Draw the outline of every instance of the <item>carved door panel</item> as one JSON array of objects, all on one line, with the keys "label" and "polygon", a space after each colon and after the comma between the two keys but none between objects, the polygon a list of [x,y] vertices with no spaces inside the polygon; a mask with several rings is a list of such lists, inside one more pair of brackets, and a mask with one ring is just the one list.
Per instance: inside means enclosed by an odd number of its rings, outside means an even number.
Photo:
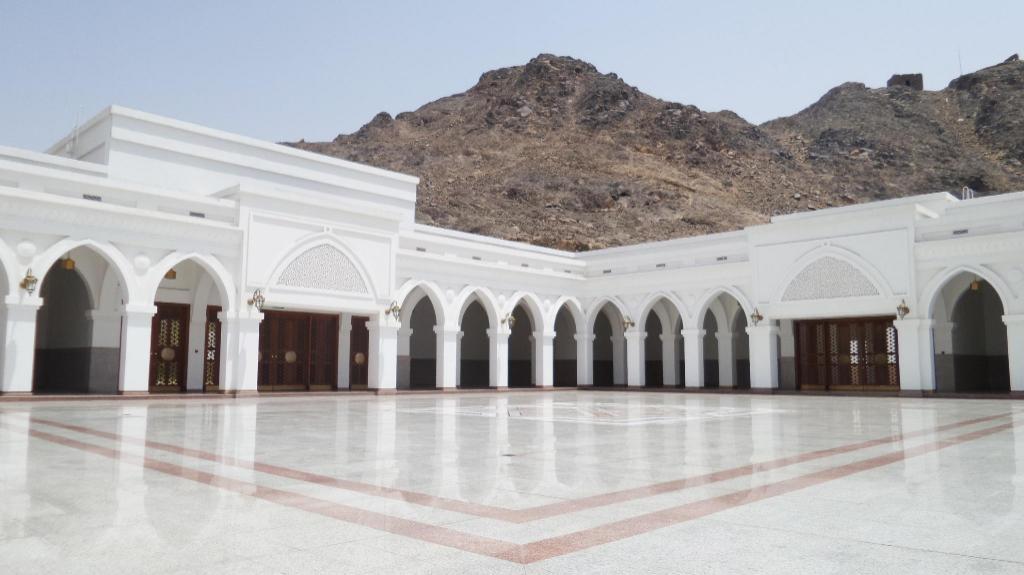
[{"label": "carved door panel", "polygon": [[328,390],[337,388],[338,316],[332,315],[289,312],[266,311],[260,326],[260,347],[258,381],[258,389],[264,391]]},{"label": "carved door panel", "polygon": [[204,331],[203,370],[203,385],[204,391],[215,391],[219,390],[221,334],[221,324],[218,315],[222,309],[218,306],[208,306]]},{"label": "carved door panel", "polygon": [[367,328],[369,317],[356,316],[352,318],[349,358],[350,374],[350,389],[366,389],[368,384],[369,334]]},{"label": "carved door panel", "polygon": [[149,388],[151,393],[182,392],[186,391],[186,381],[188,358],[188,335],[190,306],[186,304],[156,303],[157,311],[152,320],[150,372]]}]

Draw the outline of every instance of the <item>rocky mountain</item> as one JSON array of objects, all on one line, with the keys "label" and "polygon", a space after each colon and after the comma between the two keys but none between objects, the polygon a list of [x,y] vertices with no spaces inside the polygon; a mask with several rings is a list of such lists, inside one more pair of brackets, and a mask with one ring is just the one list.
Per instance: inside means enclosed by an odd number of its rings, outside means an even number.
[{"label": "rocky mountain", "polygon": [[766,221],[771,215],[971,186],[979,195],[1024,189],[1024,62],[1014,59],[958,78],[938,92],[907,87],[871,88],[851,82],[832,89],[807,110],[757,126],[730,112],[706,112],[691,106],[659,100],[581,60],[542,54],[524,65],[486,72],[472,88],[393,117],[383,112],[356,132],[321,143],[299,141],[292,146],[419,176],[418,220],[429,224],[577,251],[735,229]]}]

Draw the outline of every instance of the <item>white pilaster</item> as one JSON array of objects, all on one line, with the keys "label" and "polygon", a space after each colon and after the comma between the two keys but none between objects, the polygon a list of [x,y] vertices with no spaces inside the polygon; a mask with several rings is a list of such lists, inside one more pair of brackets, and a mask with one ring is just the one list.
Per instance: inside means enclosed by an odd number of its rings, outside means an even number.
[{"label": "white pilaster", "polygon": [[613,384],[618,385],[624,385],[627,381],[626,376],[627,372],[626,345],[625,337],[616,335],[611,336],[612,348],[613,378]]},{"label": "white pilaster", "polygon": [[735,381],[733,333],[720,331],[714,335],[717,341],[718,355],[719,383],[719,387],[726,388],[731,388],[735,386]]},{"label": "white pilaster", "polygon": [[367,325],[369,334],[368,375],[368,388],[379,390],[394,390],[397,386],[397,376],[398,338],[399,326],[394,324],[390,319],[381,319],[372,315]]},{"label": "white pilaster", "polygon": [[338,389],[349,389],[350,385],[350,368],[351,346],[351,328],[352,313],[340,313],[339,334],[338,368],[337,385]]},{"label": "white pilaster", "polygon": [[678,335],[671,333],[664,333],[659,336],[662,344],[663,380],[664,387],[675,387],[679,385],[679,381],[678,340]]},{"label": "white pilaster", "polygon": [[508,340],[511,333],[508,328],[500,328],[498,329],[488,329],[486,332],[489,338],[489,386],[493,388],[503,389],[508,387]]},{"label": "white pilaster", "polygon": [[763,320],[760,325],[747,327],[746,331],[749,336],[750,358],[750,380],[752,389],[778,389],[778,356],[779,328],[768,320]]},{"label": "white pilaster", "polygon": [[553,387],[554,383],[553,372],[553,343],[556,332],[533,332],[534,346],[534,360],[533,364],[534,374],[534,384],[539,387]]},{"label": "white pilaster", "polygon": [[588,386],[593,385],[592,379],[593,355],[593,343],[597,336],[591,334],[579,333],[573,336],[576,343],[576,372],[577,386]]},{"label": "white pilaster", "polygon": [[627,385],[633,387],[644,387],[646,372],[645,365],[645,352],[644,343],[647,333],[638,329],[625,332],[626,345],[627,371]]},{"label": "white pilaster", "polygon": [[897,332],[899,370],[901,390],[910,391],[935,391],[935,376],[932,331],[933,320],[927,319],[898,319],[893,322]]},{"label": "white pilaster", "polygon": [[457,334],[456,353],[456,362],[455,366],[456,372],[456,387],[461,387],[461,378],[462,374],[461,370],[462,354],[462,343],[464,332],[459,330]]},{"label": "white pilaster", "polygon": [[445,328],[441,326],[434,326],[434,331],[436,335],[436,374],[435,385],[439,388],[456,388],[458,380],[458,350],[461,331],[457,328]]},{"label": "white pilaster", "polygon": [[5,314],[4,329],[2,335],[4,344],[2,357],[3,367],[3,377],[0,383],[0,393],[32,393],[37,312],[43,303],[40,297],[19,298],[13,294],[5,298]]},{"label": "white pilaster", "polygon": [[684,385],[688,388],[699,388],[704,386],[704,368],[703,345],[703,338],[706,332],[702,329],[684,329],[681,331],[684,341],[684,358],[685,370]]},{"label": "white pilaster", "polygon": [[254,312],[250,315],[241,317],[230,317],[223,311],[218,316],[221,321],[221,370],[220,389],[226,392],[256,392],[258,383],[259,353],[260,348],[259,329],[263,317],[262,313]]},{"label": "white pilaster", "polygon": [[152,321],[157,309],[155,305],[147,304],[127,304],[124,309],[122,327],[121,350],[121,361],[119,383],[119,392],[123,394],[148,393],[152,328]]},{"label": "white pilaster", "polygon": [[1017,315],[1006,315],[1002,317],[1007,329],[1007,341],[1011,392],[1024,392],[1024,314]]}]

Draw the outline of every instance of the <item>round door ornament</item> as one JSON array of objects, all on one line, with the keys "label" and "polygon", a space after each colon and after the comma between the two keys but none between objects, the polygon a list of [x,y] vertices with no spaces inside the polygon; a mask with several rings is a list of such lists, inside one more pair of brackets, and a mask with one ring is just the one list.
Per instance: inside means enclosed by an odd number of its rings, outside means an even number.
[{"label": "round door ornament", "polygon": [[366,355],[361,352],[357,352],[353,357],[354,363],[358,366],[363,366],[366,362]]},{"label": "round door ornament", "polygon": [[288,350],[284,355],[285,362],[289,364],[295,363],[297,359],[297,353],[292,350]]},{"label": "round door ornament", "polygon": [[170,362],[174,360],[176,356],[176,352],[173,348],[169,347],[163,347],[160,352],[160,358],[164,361]]}]

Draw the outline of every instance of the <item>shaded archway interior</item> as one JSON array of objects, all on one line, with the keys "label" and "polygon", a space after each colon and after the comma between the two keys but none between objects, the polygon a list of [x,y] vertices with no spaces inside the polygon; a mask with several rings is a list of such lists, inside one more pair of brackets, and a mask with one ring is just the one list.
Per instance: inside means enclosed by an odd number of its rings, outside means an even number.
[{"label": "shaded archway interior", "polygon": [[556,314],[555,325],[555,335],[553,343],[553,382],[555,387],[573,387],[579,385],[577,367],[577,343],[576,339],[577,329],[576,322],[567,305],[563,305]]},{"label": "shaded archway interior", "polygon": [[478,300],[473,299],[466,307],[461,319],[461,328],[462,334],[459,346],[459,359],[458,388],[486,388],[490,386],[490,351],[488,331],[490,327],[487,313]]},{"label": "shaded archway interior", "polygon": [[1010,387],[1007,329],[1003,321],[1004,307],[999,295],[989,282],[979,277],[968,274],[961,274],[949,281],[940,292],[933,308],[935,317],[934,336],[936,388],[941,392],[972,393],[1009,393]]},{"label": "shaded archway interior", "polygon": [[531,387],[535,386],[534,358],[535,354],[534,335],[534,321],[524,305],[520,304],[513,309],[511,316],[514,320],[511,325],[508,346],[508,387]]}]

